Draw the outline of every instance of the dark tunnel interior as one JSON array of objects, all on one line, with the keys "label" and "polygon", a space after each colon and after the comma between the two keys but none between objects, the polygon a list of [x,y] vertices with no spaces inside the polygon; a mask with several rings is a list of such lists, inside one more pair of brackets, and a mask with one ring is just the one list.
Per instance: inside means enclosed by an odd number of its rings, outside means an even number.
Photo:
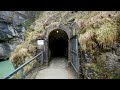
[{"label": "dark tunnel interior", "polygon": [[52,31],[49,35],[49,56],[50,58],[57,57],[66,57],[67,59],[68,55],[68,36],[66,32],[62,30],[56,30]]}]

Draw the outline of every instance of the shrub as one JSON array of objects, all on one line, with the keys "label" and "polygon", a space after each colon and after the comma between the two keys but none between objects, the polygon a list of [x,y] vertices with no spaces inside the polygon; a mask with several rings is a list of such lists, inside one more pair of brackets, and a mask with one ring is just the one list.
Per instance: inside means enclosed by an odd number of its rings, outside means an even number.
[{"label": "shrub", "polygon": [[117,35],[117,31],[115,26],[111,23],[106,23],[104,24],[96,31],[97,37],[96,39],[101,47],[104,49],[108,49],[106,48],[110,46],[115,42]]},{"label": "shrub", "polygon": [[80,34],[79,39],[80,44],[83,51],[84,50],[85,51],[90,50],[96,47],[96,44],[93,40],[95,37],[96,36],[94,30],[92,30],[92,29],[87,31],[83,34]]}]

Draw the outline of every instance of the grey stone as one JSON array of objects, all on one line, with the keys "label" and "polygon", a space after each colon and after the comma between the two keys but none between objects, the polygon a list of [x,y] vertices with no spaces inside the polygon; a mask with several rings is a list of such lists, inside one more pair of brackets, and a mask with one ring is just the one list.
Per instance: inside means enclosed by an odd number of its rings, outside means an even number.
[{"label": "grey stone", "polygon": [[101,56],[102,60],[104,60],[105,64],[106,64],[105,67],[106,69],[111,70],[115,69],[120,68],[119,58],[116,54],[109,52],[106,53]]},{"label": "grey stone", "polygon": [[0,59],[4,59],[9,58],[11,52],[9,44],[5,43],[1,43],[3,44],[0,44]]},{"label": "grey stone", "polygon": [[0,43],[0,59],[4,59],[9,58],[12,51],[14,51],[14,49],[15,49],[17,45],[21,43],[21,40],[19,39],[15,39],[17,40],[11,40],[10,42]]},{"label": "grey stone", "polygon": [[[19,25],[22,24],[25,21],[26,18],[25,17],[27,17],[27,14],[26,13],[24,13],[25,11],[17,12],[17,11],[0,11],[0,20],[2,22],[10,23],[14,25]],[[22,12],[24,12],[22,13]]]},{"label": "grey stone", "polygon": [[19,35],[15,29],[14,30],[13,26],[9,25],[8,26],[9,31],[12,33],[12,36],[19,36]]},{"label": "grey stone", "polygon": [[120,56],[120,46],[116,51],[116,55]]},{"label": "grey stone", "polygon": [[2,31],[0,31],[0,41],[7,41],[11,38],[13,37],[11,35],[6,33]]},{"label": "grey stone", "polygon": [[22,22],[23,23],[27,20],[32,18],[34,18],[30,16],[35,14],[33,14],[31,10],[30,12],[28,11],[0,11],[0,59],[5,59],[9,57],[11,52],[15,49],[18,44],[20,44],[20,42],[22,42],[24,38],[23,37],[23,32],[25,32],[25,28],[22,26]]},{"label": "grey stone", "polygon": [[8,25],[5,23],[0,23],[0,32],[5,32],[3,33],[11,34],[11,33],[8,28]]},{"label": "grey stone", "polygon": [[34,16],[36,12],[30,11],[0,11],[0,59],[4,59],[9,58],[11,52],[14,51],[14,50],[18,44],[19,44],[24,40],[23,33],[23,31],[24,33],[26,29],[24,28],[22,24],[26,21],[26,20],[35,18],[35,16]]},{"label": "grey stone", "polygon": [[13,15],[14,13],[11,11],[0,11],[0,21],[3,22],[12,23]]},{"label": "grey stone", "polygon": [[2,23],[1,21],[0,25],[0,29],[6,29],[7,28],[7,24],[6,23]]},{"label": "grey stone", "polygon": [[[11,25],[1,24],[0,25],[0,40],[7,41],[12,38],[16,36],[16,37],[19,36],[16,30],[15,31]],[[2,27],[2,25],[3,25],[3,26]]]},{"label": "grey stone", "polygon": [[91,63],[92,61],[92,57],[90,55],[86,54],[85,55],[85,63]]},{"label": "grey stone", "polygon": [[17,14],[16,13],[13,17],[13,23],[12,21],[13,25],[17,26],[22,24],[25,20],[25,19]]}]

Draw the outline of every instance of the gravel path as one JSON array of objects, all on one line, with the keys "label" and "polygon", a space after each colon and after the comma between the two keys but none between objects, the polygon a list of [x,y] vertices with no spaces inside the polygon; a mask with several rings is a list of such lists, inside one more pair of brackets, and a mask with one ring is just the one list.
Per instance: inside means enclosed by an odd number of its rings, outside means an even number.
[{"label": "gravel path", "polygon": [[70,71],[68,67],[67,60],[64,58],[53,58],[55,59],[51,60],[50,65],[49,64],[48,68],[45,69],[38,72],[38,74],[37,74],[35,79],[75,79],[75,78]]}]

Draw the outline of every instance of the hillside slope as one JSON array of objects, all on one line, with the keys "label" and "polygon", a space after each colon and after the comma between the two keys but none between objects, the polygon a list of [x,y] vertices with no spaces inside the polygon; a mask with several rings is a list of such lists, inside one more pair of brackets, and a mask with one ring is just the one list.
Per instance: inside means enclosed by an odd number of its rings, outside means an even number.
[{"label": "hillside slope", "polygon": [[79,49],[82,54],[80,57],[83,58],[79,61],[81,62],[82,75],[84,79],[98,79],[107,78],[105,79],[114,78],[120,78],[120,46],[119,42],[120,42],[119,36],[120,26],[119,28],[120,22],[120,12],[118,11],[43,11],[32,25],[30,26],[28,31],[24,33],[25,41],[17,47],[13,53],[12,52],[11,58],[10,58],[12,62],[16,67],[23,63],[29,58],[35,55],[37,51],[36,40],[39,39],[43,39],[44,37],[45,31],[48,25],[52,24],[53,23],[60,23],[64,25],[67,25],[68,27],[73,29],[77,27],[76,26],[72,26],[74,22],[75,23],[80,27],[77,29],[79,37]]}]

